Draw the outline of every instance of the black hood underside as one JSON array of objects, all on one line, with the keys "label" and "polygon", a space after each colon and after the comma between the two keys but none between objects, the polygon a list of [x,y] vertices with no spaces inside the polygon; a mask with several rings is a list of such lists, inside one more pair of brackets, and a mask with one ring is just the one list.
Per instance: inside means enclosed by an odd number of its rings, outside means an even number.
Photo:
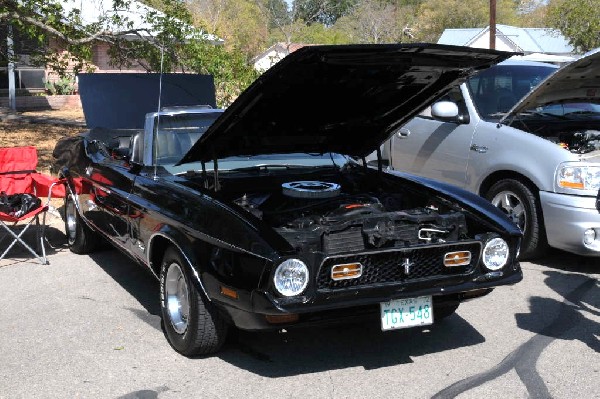
[{"label": "black hood underside", "polygon": [[430,44],[386,45],[309,46],[292,53],[266,72],[243,93],[208,130],[179,163],[218,159],[230,156],[246,156],[274,153],[319,153],[334,152],[362,158],[378,148],[394,131],[448,90],[476,72],[502,61],[515,54],[490,50]]}]

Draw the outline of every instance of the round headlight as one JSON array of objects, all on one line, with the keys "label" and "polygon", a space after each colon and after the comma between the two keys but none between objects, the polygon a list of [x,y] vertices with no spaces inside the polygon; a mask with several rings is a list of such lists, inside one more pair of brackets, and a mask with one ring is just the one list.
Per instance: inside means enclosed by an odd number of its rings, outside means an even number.
[{"label": "round headlight", "polygon": [[486,268],[490,270],[499,270],[507,263],[509,255],[509,249],[508,245],[504,239],[500,238],[494,238],[489,241],[486,244],[483,251],[483,262]]},{"label": "round headlight", "polygon": [[275,271],[274,278],[274,283],[275,287],[279,293],[285,296],[292,296],[301,294],[307,286],[309,277],[309,272],[307,266],[301,261],[297,259],[288,259],[280,264]]}]

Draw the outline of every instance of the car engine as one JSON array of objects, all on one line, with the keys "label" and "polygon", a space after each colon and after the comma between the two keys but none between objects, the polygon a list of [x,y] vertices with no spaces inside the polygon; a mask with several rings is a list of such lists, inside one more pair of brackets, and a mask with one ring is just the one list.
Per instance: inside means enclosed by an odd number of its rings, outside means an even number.
[{"label": "car engine", "polygon": [[279,192],[247,193],[233,202],[270,225],[297,249],[307,250],[334,254],[352,251],[362,251],[371,248],[405,247],[421,244],[440,243],[457,240],[464,237],[467,231],[464,213],[449,210],[441,211],[439,205],[431,204],[409,208],[401,193],[345,193],[338,183],[315,181],[295,181],[282,184]]}]

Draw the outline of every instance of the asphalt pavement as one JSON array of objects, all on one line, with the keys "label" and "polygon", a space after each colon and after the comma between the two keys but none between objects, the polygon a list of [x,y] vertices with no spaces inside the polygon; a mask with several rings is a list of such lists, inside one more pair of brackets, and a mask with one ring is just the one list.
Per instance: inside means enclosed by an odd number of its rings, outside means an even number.
[{"label": "asphalt pavement", "polygon": [[49,265],[40,265],[23,253],[16,252],[0,264],[0,398],[395,398],[600,398],[600,261],[554,251],[535,263],[523,262],[524,280],[517,285],[499,288],[486,297],[462,304],[456,314],[433,326],[382,333],[378,325],[359,324],[268,333],[232,333],[222,351],[215,356],[187,358],[176,353],[169,345],[162,330],[158,300],[158,283],[144,270],[116,251],[106,250],[86,256],[73,255],[65,248],[61,221],[51,219],[50,236],[54,249],[49,249]]}]

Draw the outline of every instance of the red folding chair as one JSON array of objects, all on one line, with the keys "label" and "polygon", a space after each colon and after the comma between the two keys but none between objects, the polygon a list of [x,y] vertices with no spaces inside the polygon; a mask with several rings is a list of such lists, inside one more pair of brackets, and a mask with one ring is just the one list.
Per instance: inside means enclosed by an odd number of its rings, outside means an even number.
[{"label": "red folding chair", "polygon": [[[22,147],[0,148],[0,191],[3,195],[24,194],[30,194],[38,197],[47,195],[47,200],[37,208],[30,210],[25,214],[0,212],[0,231],[7,233],[0,238],[0,260],[4,259],[12,247],[19,244],[26,249],[43,264],[47,264],[45,245],[45,224],[54,185],[58,184],[58,179],[36,173],[37,161],[37,152],[35,147]],[[33,249],[23,238],[26,231],[33,226],[36,231],[37,250]],[[9,245],[2,251],[3,245],[6,238],[10,239]]]}]

